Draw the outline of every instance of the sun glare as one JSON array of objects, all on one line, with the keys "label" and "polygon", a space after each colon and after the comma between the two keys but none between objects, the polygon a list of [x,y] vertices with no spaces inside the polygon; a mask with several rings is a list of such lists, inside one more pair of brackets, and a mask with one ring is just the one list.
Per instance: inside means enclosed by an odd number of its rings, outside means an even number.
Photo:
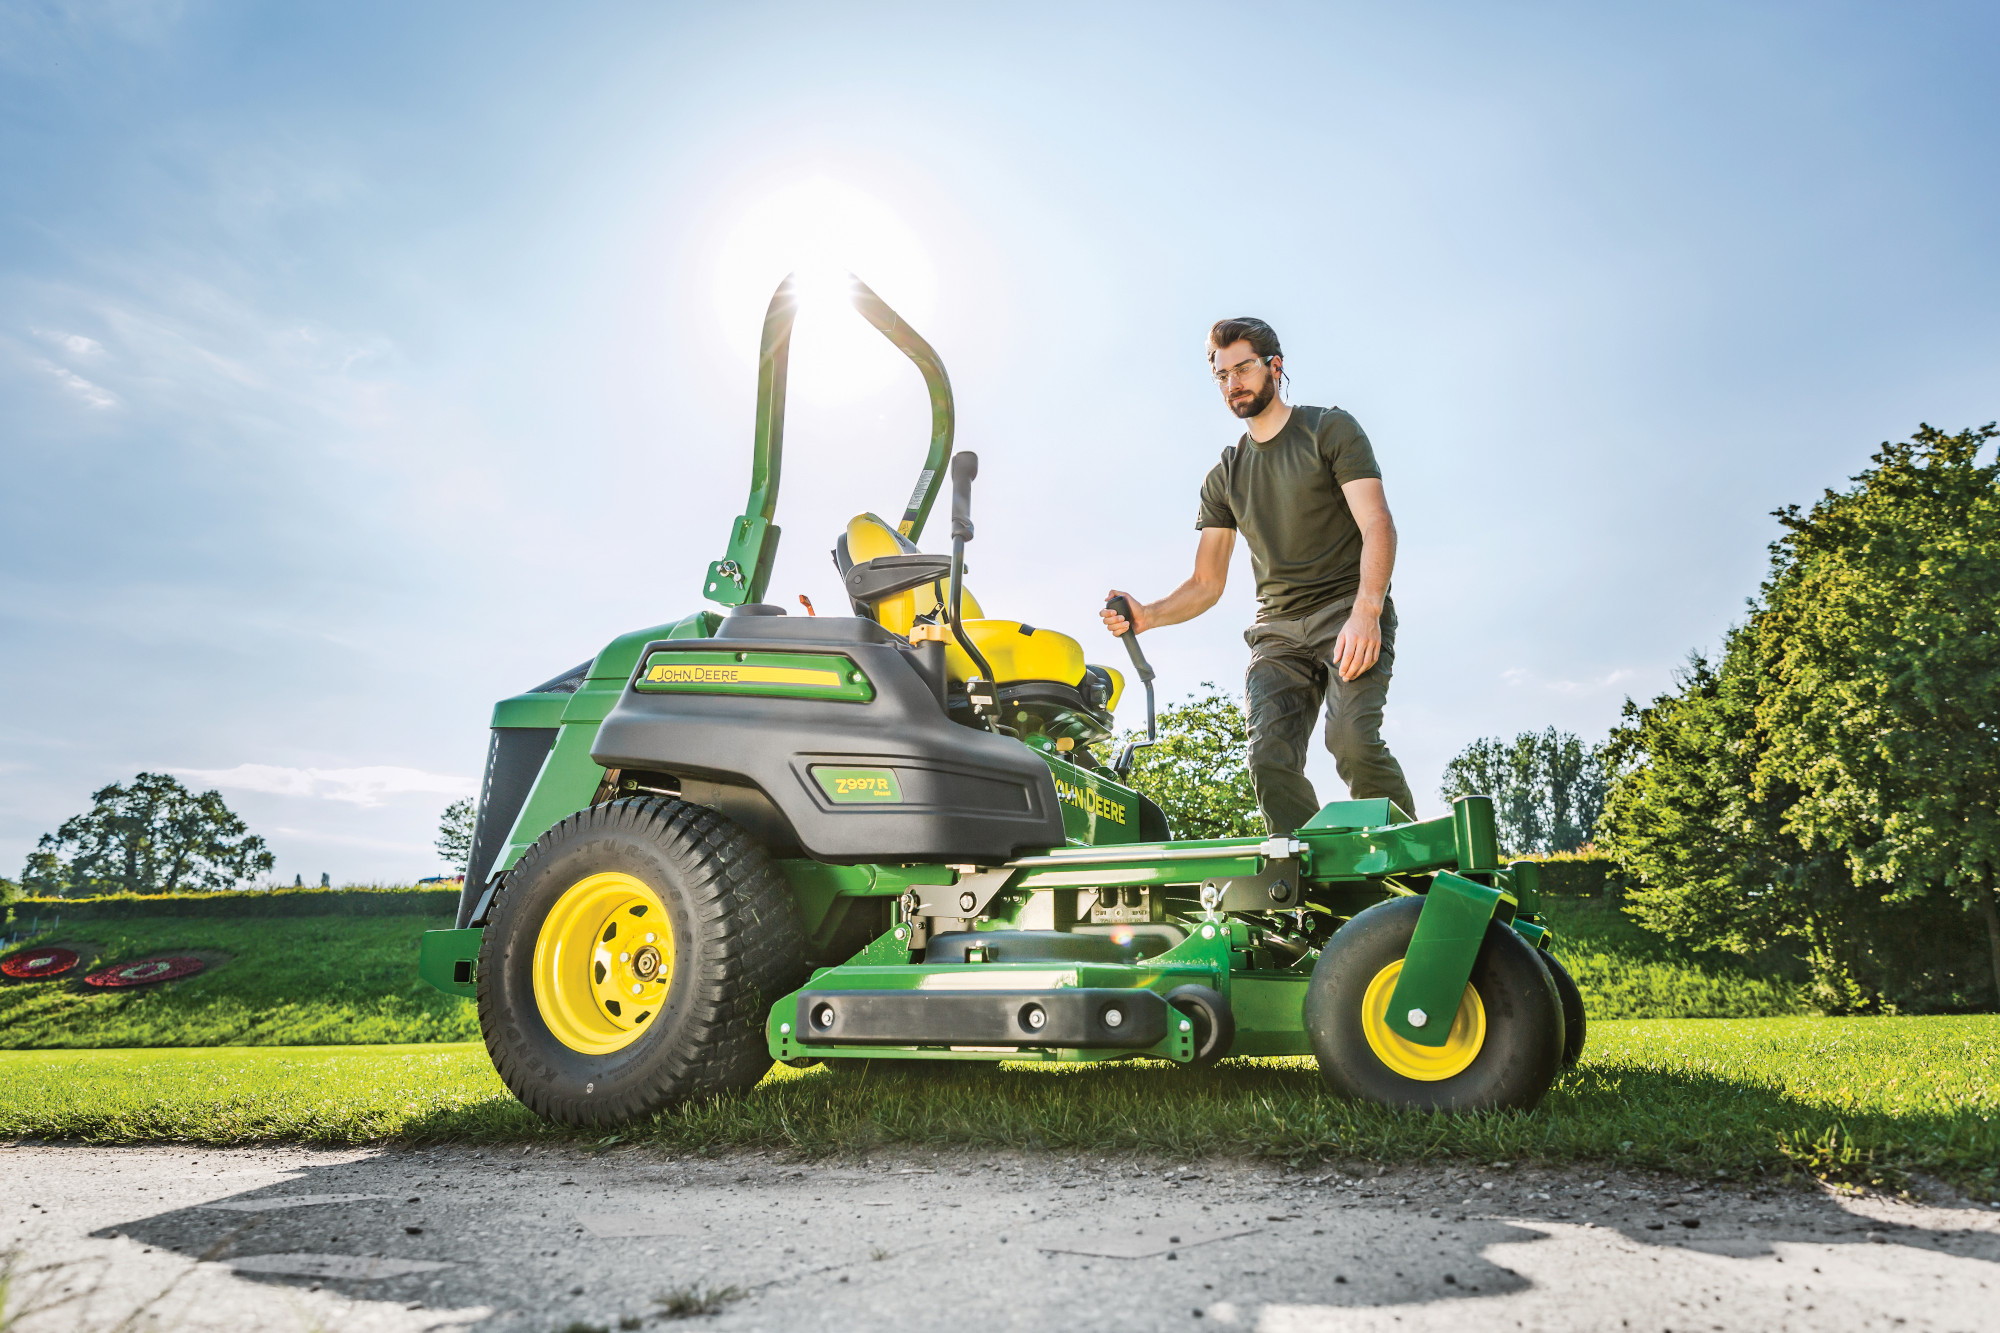
[{"label": "sun glare", "polygon": [[725,230],[716,259],[714,293],[721,327],[730,331],[730,345],[754,362],[764,309],[777,285],[788,272],[798,274],[800,302],[790,362],[791,394],[823,402],[847,401],[876,392],[911,370],[902,356],[853,310],[848,298],[850,273],[870,286],[921,331],[932,308],[936,280],[917,233],[887,207],[861,191],[824,177],[813,177],[755,199]]}]

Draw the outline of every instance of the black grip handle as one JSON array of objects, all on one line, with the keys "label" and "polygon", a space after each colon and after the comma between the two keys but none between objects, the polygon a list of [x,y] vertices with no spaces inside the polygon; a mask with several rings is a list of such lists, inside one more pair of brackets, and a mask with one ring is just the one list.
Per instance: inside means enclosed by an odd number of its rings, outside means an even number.
[{"label": "black grip handle", "polygon": [[971,486],[978,473],[978,459],[975,452],[963,451],[954,456],[951,465],[952,491],[952,537],[954,541],[972,540],[973,526],[970,514]]},{"label": "black grip handle", "polygon": [[1123,594],[1109,597],[1105,607],[1127,620],[1128,630],[1121,636],[1141,681],[1148,682],[1153,679],[1154,674],[1138,643],[1135,616],[1128,600]]}]

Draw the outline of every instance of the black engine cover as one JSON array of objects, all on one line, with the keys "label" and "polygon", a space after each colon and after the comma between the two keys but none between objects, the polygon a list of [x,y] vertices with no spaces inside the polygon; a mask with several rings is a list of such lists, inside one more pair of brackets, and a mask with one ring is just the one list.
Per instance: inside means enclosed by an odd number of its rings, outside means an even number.
[{"label": "black engine cover", "polygon": [[[684,779],[682,795],[734,814],[768,801],[787,828],[752,827],[777,852],[789,841],[814,858],[832,862],[922,861],[992,865],[1063,844],[1064,827],[1048,767],[1020,741],[952,723],[916,666],[910,648],[872,622],[858,618],[734,615],[725,620],[717,638],[655,641],[640,654],[635,680],[656,652],[814,650],[839,652],[850,658],[873,682],[875,698],[860,702],[694,693],[640,693],[631,684],[597,731],[591,758],[607,768],[665,773]],[[834,804],[810,775],[814,765],[893,768],[904,800],[893,804]]]}]

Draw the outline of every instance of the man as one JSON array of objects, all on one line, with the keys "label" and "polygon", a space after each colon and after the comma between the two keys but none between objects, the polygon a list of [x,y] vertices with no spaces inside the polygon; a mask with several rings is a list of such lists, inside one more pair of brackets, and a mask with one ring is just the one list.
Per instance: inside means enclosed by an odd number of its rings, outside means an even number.
[{"label": "man", "polygon": [[[1354,798],[1386,797],[1413,816],[1414,802],[1400,765],[1380,738],[1380,724],[1393,666],[1396,615],[1388,596],[1397,536],[1370,441],[1354,418],[1342,409],[1287,405],[1282,396],[1283,356],[1277,335],[1262,319],[1240,318],[1217,322],[1207,338],[1210,369],[1229,409],[1247,423],[1247,431],[1208,474],[1201,493],[1194,575],[1164,598],[1146,604],[1128,595],[1137,632],[1192,620],[1213,606],[1224,591],[1237,532],[1248,541],[1259,604],[1256,623],[1244,634],[1252,653],[1246,675],[1250,772],[1258,805],[1272,835],[1291,833],[1321,807],[1305,771],[1310,731],[1323,701],[1326,709],[1325,742]],[[1114,636],[1128,630],[1126,618],[1106,609],[1102,617]]]}]

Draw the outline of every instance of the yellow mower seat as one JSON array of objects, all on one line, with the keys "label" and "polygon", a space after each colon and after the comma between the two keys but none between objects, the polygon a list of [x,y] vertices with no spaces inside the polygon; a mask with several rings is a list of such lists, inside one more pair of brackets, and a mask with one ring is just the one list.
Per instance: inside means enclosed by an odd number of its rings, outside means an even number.
[{"label": "yellow mower seat", "polygon": [[[997,686],[1049,680],[1076,688],[1083,682],[1087,666],[1080,643],[1067,634],[1010,620],[988,619],[969,587],[962,593],[963,628],[991,665]],[[907,637],[935,634],[946,644],[946,666],[948,678],[961,682],[979,674],[971,659],[946,631],[942,633],[919,623],[930,617],[942,620],[941,585],[923,585],[883,598],[871,606],[876,621],[890,632]],[[851,565],[883,557],[917,552],[916,546],[874,514],[860,514],[849,521],[843,541],[844,553]],[[1100,668],[1112,679],[1112,693],[1106,710],[1114,709],[1123,689],[1123,675],[1112,668]]]}]

